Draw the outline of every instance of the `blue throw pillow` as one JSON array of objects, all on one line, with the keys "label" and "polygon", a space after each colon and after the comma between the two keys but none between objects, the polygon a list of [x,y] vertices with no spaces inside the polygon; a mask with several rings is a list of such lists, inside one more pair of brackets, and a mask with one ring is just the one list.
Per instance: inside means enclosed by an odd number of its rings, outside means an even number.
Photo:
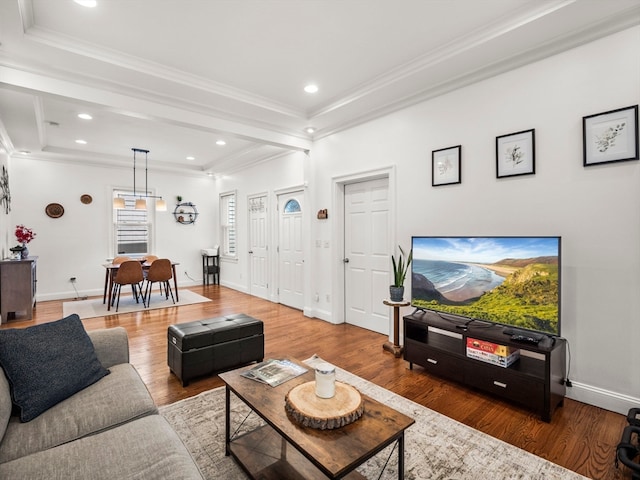
[{"label": "blue throw pillow", "polygon": [[20,410],[20,418],[22,422],[28,422],[58,403],[99,380],[110,372],[98,361],[94,347],[82,324],[78,315],[74,314],[63,319],[22,329],[12,329],[0,330],[0,365],[4,370],[10,384],[12,401]]}]

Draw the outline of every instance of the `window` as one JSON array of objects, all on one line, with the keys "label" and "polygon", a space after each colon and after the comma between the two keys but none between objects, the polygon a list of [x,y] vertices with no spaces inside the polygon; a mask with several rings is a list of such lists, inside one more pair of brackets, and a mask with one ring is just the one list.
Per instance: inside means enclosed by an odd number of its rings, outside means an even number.
[{"label": "window", "polygon": [[131,191],[118,190],[114,190],[114,198],[119,197],[125,199],[125,209],[113,209],[114,233],[114,255],[144,255],[150,252],[151,224],[147,210],[136,210],[134,207],[136,198]]},{"label": "window", "polygon": [[286,203],[284,207],[284,213],[297,213],[301,212],[301,208],[299,203],[298,201],[294,199],[289,199]]},{"label": "window", "polygon": [[236,194],[235,192],[220,194],[220,215],[222,247],[222,256],[234,257],[237,255],[236,222]]}]

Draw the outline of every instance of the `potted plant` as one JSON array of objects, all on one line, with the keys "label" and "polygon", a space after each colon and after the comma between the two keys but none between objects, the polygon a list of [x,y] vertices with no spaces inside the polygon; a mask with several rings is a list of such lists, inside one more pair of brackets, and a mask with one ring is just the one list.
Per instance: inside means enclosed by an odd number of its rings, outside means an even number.
[{"label": "potted plant", "polygon": [[403,301],[404,289],[404,283],[406,275],[412,260],[413,251],[411,249],[405,262],[405,252],[399,244],[400,255],[398,257],[397,262],[394,255],[392,255],[393,275],[394,284],[390,286],[390,300],[394,302],[399,302]]}]

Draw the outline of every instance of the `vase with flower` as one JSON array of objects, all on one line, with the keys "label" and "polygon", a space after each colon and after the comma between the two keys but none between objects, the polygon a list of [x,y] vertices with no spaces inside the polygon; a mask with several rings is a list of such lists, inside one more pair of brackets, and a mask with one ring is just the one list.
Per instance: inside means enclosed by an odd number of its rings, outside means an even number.
[{"label": "vase with flower", "polygon": [[36,235],[33,230],[23,225],[16,225],[15,235],[17,240],[20,245],[10,249],[10,250],[15,252],[19,251],[22,259],[26,259],[29,255],[29,251],[27,245],[29,243],[33,240]]}]

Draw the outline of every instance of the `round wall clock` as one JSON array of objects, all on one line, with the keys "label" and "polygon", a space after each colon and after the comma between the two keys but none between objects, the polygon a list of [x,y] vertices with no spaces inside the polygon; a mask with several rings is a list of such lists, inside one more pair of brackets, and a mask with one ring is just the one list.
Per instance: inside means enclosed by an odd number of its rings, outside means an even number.
[{"label": "round wall clock", "polygon": [[61,204],[57,203],[51,203],[46,206],[45,211],[48,216],[52,218],[57,218],[61,217],[64,213],[64,208]]}]

